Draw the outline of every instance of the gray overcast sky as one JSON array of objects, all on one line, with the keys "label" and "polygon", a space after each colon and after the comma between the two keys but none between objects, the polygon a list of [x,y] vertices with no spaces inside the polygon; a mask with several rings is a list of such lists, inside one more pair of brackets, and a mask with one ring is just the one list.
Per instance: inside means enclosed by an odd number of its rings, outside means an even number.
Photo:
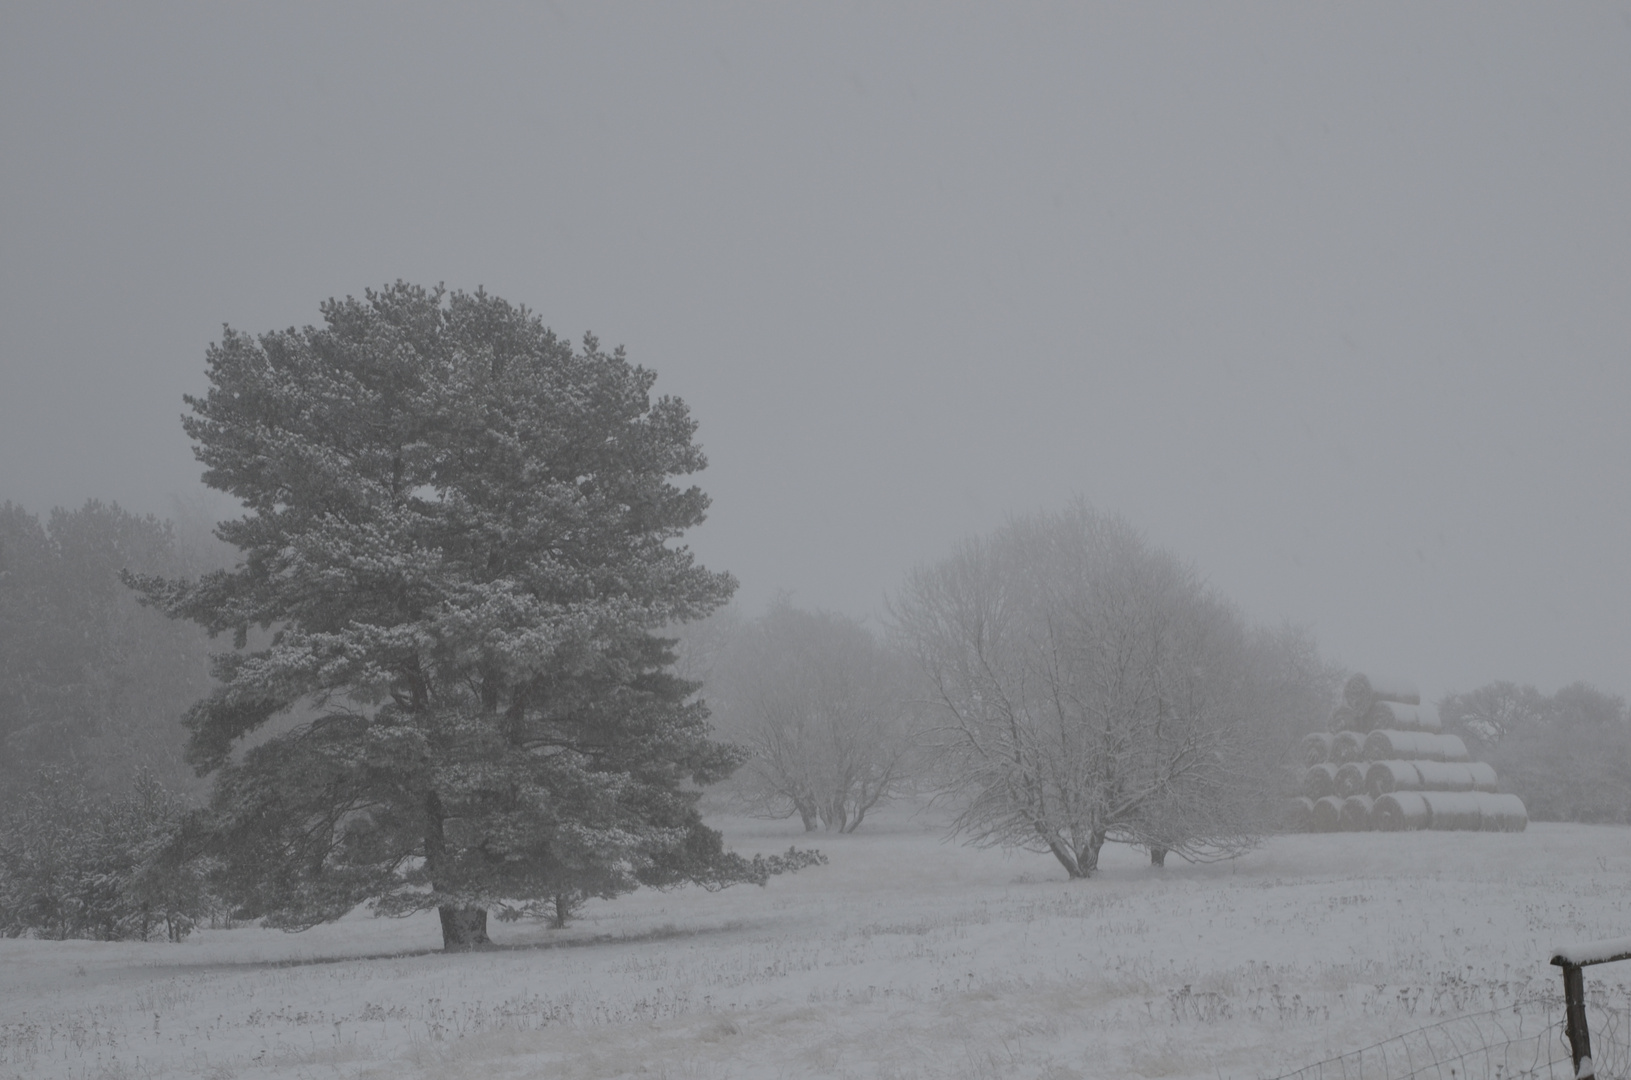
[{"label": "gray overcast sky", "polygon": [[622,344],[699,418],[715,510],[691,542],[709,565],[736,573],[749,611],[783,588],[804,604],[871,613],[906,570],[1014,513],[1061,505],[1078,492],[1181,554],[1256,619],[1305,622],[1334,657],[1355,668],[1414,674],[1430,694],[1504,677],[1552,688],[1578,678],[1631,690],[1631,4],[1069,5],[81,5],[0,1],[0,496],[39,510],[96,496],[154,512],[202,488],[177,418],[223,322],[253,332],[316,321],[319,300],[400,279],[488,290],[534,307],[558,332]]}]

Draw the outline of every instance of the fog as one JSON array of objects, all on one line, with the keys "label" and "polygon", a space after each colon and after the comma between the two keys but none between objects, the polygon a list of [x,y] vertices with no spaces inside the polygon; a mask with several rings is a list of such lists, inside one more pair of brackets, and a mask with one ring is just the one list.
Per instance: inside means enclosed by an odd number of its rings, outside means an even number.
[{"label": "fog", "polygon": [[1631,4],[1146,7],[597,5],[105,8],[9,3],[0,9],[0,496],[38,512],[95,497],[162,514],[204,491],[178,418],[223,322],[252,333],[316,321],[319,301],[399,279],[487,290],[534,307],[557,332],[621,344],[698,418],[714,511],[690,542],[708,566],[737,574],[749,610],[788,590],[798,604],[875,617],[908,569],[1009,518],[1083,497],[1183,555],[1255,620],[1305,623],[1334,658],[1357,669],[1410,673],[1428,699],[1500,678],[1552,688],[1580,678],[1624,694],[1631,612]]}]

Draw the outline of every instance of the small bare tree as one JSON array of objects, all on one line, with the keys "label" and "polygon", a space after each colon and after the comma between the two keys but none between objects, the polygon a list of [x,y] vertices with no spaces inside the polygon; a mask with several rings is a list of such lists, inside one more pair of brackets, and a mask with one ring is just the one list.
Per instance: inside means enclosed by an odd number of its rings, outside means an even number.
[{"label": "small bare tree", "polygon": [[1065,513],[1017,519],[990,537],[965,542],[946,561],[914,572],[893,604],[897,628],[926,676],[934,712],[926,733],[941,789],[965,800],[955,828],[973,843],[1051,851],[1072,878],[1091,875],[1108,840],[1143,845],[1158,863],[1169,850],[1195,861],[1230,856],[1252,847],[1266,828],[1279,753],[1256,711],[1270,695],[1263,656],[1268,638],[1255,638],[1236,613],[1173,555],[1150,546],[1129,524],[1078,504]]},{"label": "small bare tree", "polygon": [[723,736],[748,748],[752,755],[733,781],[754,812],[779,818],[797,814],[806,828],[854,832],[872,808],[901,791],[908,780],[910,694],[905,659],[881,643],[858,621],[833,613],[804,611],[781,598],[761,617],[739,628],[711,666],[704,692]]}]

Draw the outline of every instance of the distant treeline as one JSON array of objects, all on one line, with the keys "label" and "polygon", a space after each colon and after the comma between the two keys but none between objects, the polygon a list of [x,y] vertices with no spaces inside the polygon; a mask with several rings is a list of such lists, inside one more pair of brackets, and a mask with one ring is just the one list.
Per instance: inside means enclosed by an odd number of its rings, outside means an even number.
[{"label": "distant treeline", "polygon": [[121,571],[190,577],[225,562],[227,549],[200,522],[179,527],[150,515],[135,515],[115,505],[92,501],[77,510],[54,509],[44,520],[9,502],[0,505],[0,802],[8,802],[44,766],[69,769],[93,792],[124,792],[143,769],[170,788],[199,791],[202,786],[181,759],[186,733],[180,722],[184,711],[210,688],[208,637],[197,627],[142,606],[120,579]]},{"label": "distant treeline", "polygon": [[1631,824],[1631,719],[1625,699],[1579,682],[1546,696],[1532,686],[1497,681],[1469,692],[1447,695],[1438,705],[1446,729],[1463,737],[1473,757],[1494,765],[1504,789],[1521,796],[1533,820]]},{"label": "distant treeline", "polygon": [[142,606],[120,579],[121,571],[192,576],[225,562],[227,550],[199,519],[176,524],[92,500],[77,510],[54,509],[44,520],[11,503],[0,504],[0,933],[109,939],[158,936],[178,940],[204,915],[219,913],[204,885],[207,865],[177,859],[172,845],[189,810],[188,793],[201,793],[203,785],[183,762],[185,710],[210,688],[208,637],[198,628]]},{"label": "distant treeline", "polygon": [[[182,937],[201,919],[227,917],[219,861],[193,850],[204,786],[184,762],[186,711],[211,692],[210,641],[196,625],[142,606],[122,575],[193,577],[234,560],[198,513],[178,524],[93,501],[76,510],[55,509],[43,519],[11,503],[0,504],[0,933],[58,937]],[[698,623],[682,634],[706,696],[716,707],[715,721],[747,761],[733,788],[756,814],[803,816],[806,827],[853,831],[871,806],[903,791],[968,786],[967,774],[948,775],[945,747],[932,744],[961,714],[922,716],[911,657],[955,665],[969,643],[935,638],[948,622],[943,612],[892,642],[875,638],[858,622],[781,603],[753,624]],[[1623,699],[1579,682],[1547,696],[1530,686],[1499,682],[1440,700],[1442,720],[1542,820],[1631,824],[1631,716]],[[1194,734],[1208,768],[1258,758],[1272,772],[1275,746],[1289,746],[1302,717],[1323,717],[1338,681],[1305,635],[1249,633],[1223,602],[1191,582],[1192,603],[1162,625],[1229,642],[1235,651],[1213,659],[1230,678],[1217,697],[1246,723],[1238,732],[1212,717]],[[1090,848],[1112,838],[1143,845],[1158,860],[1224,819],[1208,772],[1192,805],[1178,797],[1188,789],[1169,777],[1157,815],[1092,824]],[[1042,524],[1069,538],[1090,526],[1128,537],[1126,551],[1165,566],[1119,521],[1105,523],[1082,512]],[[1061,571],[1001,534],[1046,601],[1058,602]],[[1264,779],[1238,784],[1241,845],[1256,843],[1253,810],[1274,785]],[[1127,609],[1144,619],[1166,594],[1144,582]],[[1066,788],[1094,771],[1041,752]],[[588,892],[555,896],[558,924]],[[1016,649],[1031,640],[1012,628],[998,643]],[[1078,623],[1103,615],[1086,593]],[[1146,747],[1120,763],[1144,768],[1153,752]],[[1208,667],[1197,660],[1180,667],[1196,678]],[[1104,758],[1091,748],[1078,754],[1080,764]],[[1148,730],[1170,741],[1171,733],[1157,723]]]}]

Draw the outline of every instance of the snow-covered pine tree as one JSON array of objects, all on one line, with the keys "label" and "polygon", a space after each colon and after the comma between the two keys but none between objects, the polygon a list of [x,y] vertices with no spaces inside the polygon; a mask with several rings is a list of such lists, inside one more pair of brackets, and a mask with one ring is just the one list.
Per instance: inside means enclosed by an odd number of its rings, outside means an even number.
[{"label": "snow-covered pine tree", "polygon": [[234,638],[235,648],[216,657],[217,690],[190,710],[189,761],[216,779],[208,841],[244,914],[294,929],[337,917],[366,900],[385,915],[438,908],[447,949],[485,944],[487,915],[551,906],[562,893],[613,895],[647,884],[760,882],[811,857],[746,860],[727,852],[697,812],[694,788],[723,778],[740,762],[736,750],[711,740],[695,686],[669,673],[673,653],[656,629],[705,615],[729,597],[735,581],[704,568],[675,540],[705,517],[706,495],[670,481],[706,466],[685,404],[649,395],[655,376],[587,336],[576,350],[526,309],[489,295],[397,285],[322,305],[323,325],[250,336],[227,329],[207,354],[209,390],[182,420],[210,485],[240,498],[248,512],[217,530],[243,553],[239,566],[190,581],[131,580],[153,604]]}]

